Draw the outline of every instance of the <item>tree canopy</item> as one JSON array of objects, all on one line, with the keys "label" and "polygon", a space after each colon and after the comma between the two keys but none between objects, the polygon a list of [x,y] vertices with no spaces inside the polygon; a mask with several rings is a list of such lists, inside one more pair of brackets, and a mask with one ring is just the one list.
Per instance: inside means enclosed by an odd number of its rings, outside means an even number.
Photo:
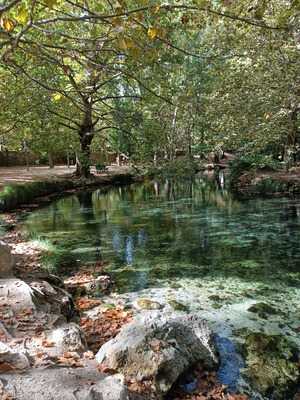
[{"label": "tree canopy", "polygon": [[51,153],[59,151],[76,150],[78,157],[78,174],[88,176],[91,146],[126,154],[136,160],[154,160],[159,154],[172,159],[177,149],[191,153],[205,153],[219,146],[244,152],[263,151],[279,152],[290,146],[297,148],[299,139],[300,92],[299,88],[300,0],[191,0],[183,2],[172,0],[165,2],[138,0],[85,0],[13,0],[3,2],[0,8],[0,56],[1,142],[16,149],[25,143],[33,150]]}]

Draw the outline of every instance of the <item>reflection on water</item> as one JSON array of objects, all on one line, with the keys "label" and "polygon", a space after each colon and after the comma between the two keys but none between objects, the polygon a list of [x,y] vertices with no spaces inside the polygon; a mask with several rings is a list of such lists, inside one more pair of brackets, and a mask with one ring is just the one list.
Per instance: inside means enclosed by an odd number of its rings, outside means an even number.
[{"label": "reflection on water", "polygon": [[25,229],[35,236],[49,239],[82,263],[93,262],[99,260],[108,261],[121,291],[136,290],[169,282],[179,278],[190,279],[212,276],[225,279],[237,278],[250,281],[283,280],[294,286],[300,282],[299,270],[300,262],[300,201],[284,199],[263,199],[240,202],[234,200],[224,188],[223,178],[213,181],[199,177],[195,179],[157,181],[117,188],[103,194],[100,190],[93,192],[84,192],[58,201],[46,208],[31,214],[25,222]]}]

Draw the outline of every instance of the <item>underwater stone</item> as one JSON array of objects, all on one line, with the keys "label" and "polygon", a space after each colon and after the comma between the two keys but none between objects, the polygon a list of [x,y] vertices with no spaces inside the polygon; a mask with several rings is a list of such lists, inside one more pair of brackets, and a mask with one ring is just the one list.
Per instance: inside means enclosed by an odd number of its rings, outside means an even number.
[{"label": "underwater stone", "polygon": [[254,332],[245,337],[246,368],[244,373],[251,381],[256,390],[265,395],[271,396],[272,399],[285,399],[288,392],[294,388],[298,381],[300,376],[299,363],[297,359],[297,350],[286,338],[281,335],[268,335],[264,333]]},{"label": "underwater stone", "polygon": [[139,298],[136,303],[139,308],[146,310],[157,310],[162,308],[162,305],[158,302],[145,298]]},{"label": "underwater stone", "polygon": [[182,303],[175,300],[172,300],[172,299],[168,301],[168,303],[174,310],[179,311],[183,311],[187,312],[189,311],[189,307],[186,305]]},{"label": "underwater stone", "polygon": [[266,303],[260,302],[262,303],[257,303],[249,307],[248,310],[250,312],[258,314],[259,317],[263,318],[267,318],[269,314],[270,315],[274,315],[278,314],[278,311],[273,307]]}]

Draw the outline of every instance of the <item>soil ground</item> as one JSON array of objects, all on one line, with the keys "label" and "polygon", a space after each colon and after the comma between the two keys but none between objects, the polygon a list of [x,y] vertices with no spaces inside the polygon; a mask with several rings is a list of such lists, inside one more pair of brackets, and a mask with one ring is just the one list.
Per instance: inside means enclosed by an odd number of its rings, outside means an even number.
[{"label": "soil ground", "polygon": [[0,167],[0,189],[5,185],[10,184],[23,183],[50,179],[58,177],[64,177],[70,175],[74,172],[75,168],[73,166],[69,168],[66,166],[57,166],[51,170],[48,166],[36,166],[32,167],[28,170],[24,166],[18,167]]},{"label": "soil ground", "polygon": [[[56,166],[51,169],[47,166],[33,166],[28,170],[24,166],[18,167],[0,167],[0,191],[5,185],[12,184],[20,184],[29,182],[38,181],[50,180],[54,178],[65,178],[69,177],[73,174],[75,170],[75,166],[72,166],[69,168],[65,165],[61,166]],[[108,173],[124,173],[129,168],[126,166],[122,166],[112,165],[108,167]],[[95,168],[92,167],[90,172],[95,173]],[[106,173],[96,174],[99,175],[106,175]]]}]

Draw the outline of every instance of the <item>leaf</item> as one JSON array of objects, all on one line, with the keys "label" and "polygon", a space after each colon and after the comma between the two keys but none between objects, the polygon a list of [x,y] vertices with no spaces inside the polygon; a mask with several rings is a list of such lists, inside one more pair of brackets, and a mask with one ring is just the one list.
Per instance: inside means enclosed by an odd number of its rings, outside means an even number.
[{"label": "leaf", "polygon": [[0,24],[3,29],[8,32],[10,32],[14,29],[15,25],[13,21],[13,20],[10,19],[5,17],[0,20]]},{"label": "leaf", "polygon": [[56,93],[52,95],[52,99],[55,101],[57,101],[61,100],[62,96],[62,94],[60,93]]},{"label": "leaf", "polygon": [[194,0],[194,3],[200,8],[205,8],[210,6],[210,0]]},{"label": "leaf", "polygon": [[45,0],[45,4],[50,8],[53,8],[58,4],[59,0]]},{"label": "leaf", "polygon": [[16,19],[20,24],[24,25],[28,22],[29,18],[29,13],[27,7],[23,5],[22,5],[17,9]]},{"label": "leaf", "polygon": [[158,35],[159,31],[158,29],[154,27],[150,27],[147,32],[148,36],[151,40],[154,40]]},{"label": "leaf", "polygon": [[120,38],[118,41],[118,47],[123,50],[133,49],[135,46],[134,41],[128,38]]}]

